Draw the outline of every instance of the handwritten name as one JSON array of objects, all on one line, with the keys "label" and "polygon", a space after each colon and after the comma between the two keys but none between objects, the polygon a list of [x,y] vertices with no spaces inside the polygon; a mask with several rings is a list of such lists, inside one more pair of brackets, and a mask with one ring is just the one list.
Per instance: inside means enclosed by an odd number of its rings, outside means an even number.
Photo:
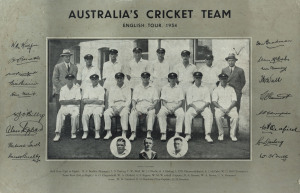
[{"label": "handwritten name", "polygon": [[36,72],[38,71],[33,71],[35,72],[16,72],[8,73],[4,76],[22,76],[20,77],[27,76],[28,77],[33,75],[38,73]]},{"label": "handwritten name", "polygon": [[35,44],[31,42],[27,39],[27,40],[23,42],[13,41],[11,45],[12,50],[13,49],[17,49],[19,50],[23,49],[27,49],[29,53],[31,52],[32,48],[39,46],[37,45],[39,44]]},{"label": "handwritten name", "polygon": [[284,142],[284,141],[276,139],[276,138],[272,140],[269,138],[261,137],[255,145],[271,146],[276,146],[281,147]]},{"label": "handwritten name", "polygon": [[8,84],[14,87],[34,87],[32,88],[37,87],[35,86],[39,84],[39,83],[35,81],[32,80],[28,81],[23,80],[19,81],[13,80],[7,83],[10,83]]},{"label": "handwritten name", "polygon": [[260,112],[255,115],[266,115],[268,117],[281,117],[292,114],[289,112],[275,112],[263,110],[260,111]]},{"label": "handwritten name", "polygon": [[19,119],[31,117],[29,118],[38,118],[38,122],[42,122],[41,121],[45,116],[45,114],[39,112],[35,112],[31,110],[26,109],[28,110],[24,112],[24,111],[15,112],[8,116],[9,117],[11,117],[12,116],[14,121],[18,121]]},{"label": "handwritten name", "polygon": [[13,125],[8,125],[6,129],[6,132],[7,136],[34,136],[38,134],[39,132],[43,131],[43,126],[40,122],[34,121],[23,121],[19,123],[19,128],[17,128]]},{"label": "handwritten name", "polygon": [[257,61],[258,63],[263,62],[268,62],[272,64],[274,64],[280,62],[286,61],[290,61],[290,60],[287,56],[283,57],[280,56],[274,57],[271,59],[266,59],[261,56],[260,57],[258,61]]},{"label": "handwritten name", "polygon": [[279,70],[280,73],[285,72],[287,69],[287,67],[282,67],[284,66],[278,67],[271,66],[269,67],[261,67],[261,70]]},{"label": "handwritten name", "polygon": [[32,91],[28,92],[24,91],[19,93],[15,92],[13,92],[9,95],[13,97],[23,98],[37,96],[37,93],[34,91]]},{"label": "handwritten name", "polygon": [[14,57],[9,60],[8,63],[9,64],[16,63],[16,65],[20,65],[25,64],[38,62],[40,60],[40,56],[38,56],[27,58],[24,56],[20,56],[22,57],[16,58]]},{"label": "handwritten name", "polygon": [[267,77],[264,75],[262,75],[260,81],[259,79],[259,83],[278,83],[282,81],[282,79],[283,78],[279,77],[274,78],[273,75],[273,73],[271,76]]},{"label": "handwritten name", "polygon": [[292,97],[292,95],[287,93],[283,93],[275,94],[274,93],[269,91],[270,90],[265,91],[264,93],[260,94],[260,100],[276,99],[286,99],[290,97]]},{"label": "handwritten name", "polygon": [[271,123],[265,124],[263,124],[260,128],[262,131],[262,133],[268,133],[273,134],[273,132],[281,132],[282,134],[286,132],[300,132],[297,127],[291,127],[287,125],[286,125],[279,127],[274,124],[270,122]]},{"label": "handwritten name", "polygon": [[26,145],[25,143],[21,144],[10,142],[8,144],[8,148],[28,148],[39,147],[41,146],[41,142],[34,142],[33,140],[28,143]]},{"label": "handwritten name", "polygon": [[260,158],[265,159],[269,158],[270,159],[279,159],[283,161],[286,161],[288,159],[288,155],[287,154],[281,155],[280,155],[276,153],[265,154],[261,153],[259,157]]},{"label": "handwritten name", "polygon": [[284,46],[289,43],[293,41],[291,40],[278,40],[278,39],[274,41],[271,41],[268,39],[262,42],[258,41],[256,42],[256,46],[265,46],[269,49],[271,49]]},{"label": "handwritten name", "polygon": [[31,160],[37,163],[40,162],[40,155],[38,154],[33,154],[31,155],[26,152],[26,153],[20,155],[16,154],[18,155],[15,155],[11,153],[9,154],[8,158],[12,160]]}]

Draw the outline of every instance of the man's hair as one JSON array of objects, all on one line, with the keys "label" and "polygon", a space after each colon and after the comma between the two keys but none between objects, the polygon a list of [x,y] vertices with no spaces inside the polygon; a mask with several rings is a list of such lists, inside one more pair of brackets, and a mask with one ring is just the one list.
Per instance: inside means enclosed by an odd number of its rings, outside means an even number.
[{"label": "man's hair", "polygon": [[148,139],[152,141],[153,143],[153,138],[152,137],[148,137],[143,140],[143,141],[144,146],[145,144],[146,139]]},{"label": "man's hair", "polygon": [[182,142],[183,141],[180,137],[176,137],[175,139],[174,137],[174,142],[178,140]]},{"label": "man's hair", "polygon": [[121,138],[120,138],[116,141],[116,145],[118,142],[124,142],[124,144],[126,147],[126,143],[125,139]]}]

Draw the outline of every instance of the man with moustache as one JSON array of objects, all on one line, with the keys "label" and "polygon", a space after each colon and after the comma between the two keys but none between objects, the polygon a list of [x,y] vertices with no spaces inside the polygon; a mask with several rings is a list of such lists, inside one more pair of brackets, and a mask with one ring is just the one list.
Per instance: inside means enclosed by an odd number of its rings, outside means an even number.
[{"label": "man with moustache", "polygon": [[60,63],[55,65],[52,78],[53,86],[53,90],[56,101],[56,106],[57,112],[58,112],[61,106],[60,107],[59,97],[61,88],[66,85],[67,81],[65,78],[67,74],[73,74],[76,78],[78,71],[78,67],[70,62],[71,55],[72,55],[70,50],[65,48],[60,56],[63,58],[63,62]]},{"label": "man with moustache", "polygon": [[76,139],[76,131],[79,125],[79,108],[81,97],[80,88],[74,85],[74,81],[75,77],[73,74],[69,74],[65,76],[66,81],[66,85],[61,88],[59,101],[61,105],[61,107],[58,112],[56,122],[56,129],[55,131],[56,135],[54,139],[52,140],[55,142],[59,141],[59,140],[61,136],[61,131],[62,127],[64,124],[65,118],[67,115],[71,115],[71,139]]},{"label": "man with moustache", "polygon": [[147,69],[147,73],[148,71],[151,75],[151,80],[153,81],[153,85],[157,88],[159,93],[161,92],[162,87],[168,84],[168,75],[170,71],[170,65],[165,60],[165,54],[166,52],[164,48],[159,48],[156,50],[157,56],[157,60],[153,61],[153,62],[148,64]]},{"label": "man with moustache", "polygon": [[99,83],[99,76],[98,74],[94,74],[90,76],[90,80],[92,84],[93,85],[87,85],[83,94],[82,101],[84,108],[82,116],[82,121],[83,129],[84,133],[83,134],[82,139],[86,139],[88,135],[88,125],[90,116],[93,115],[94,122],[95,128],[95,139],[100,139],[100,134],[101,118],[103,114],[104,104],[104,99],[105,91],[101,85]]},{"label": "man with moustache", "polygon": [[140,84],[140,77],[141,73],[148,71],[146,70],[148,63],[148,61],[142,59],[142,49],[138,47],[135,47],[133,50],[133,55],[134,59],[133,60],[129,62],[129,64],[125,66],[127,79],[130,80],[130,84],[132,89],[136,88],[134,87]]},{"label": "man with moustache", "polygon": [[237,97],[235,92],[233,88],[227,84],[228,80],[228,75],[223,73],[222,72],[219,76],[220,83],[218,87],[213,91],[212,100],[213,105],[214,104],[215,108],[215,112],[216,122],[218,127],[219,135],[218,139],[219,141],[223,141],[224,137],[224,131],[223,127],[222,118],[226,115],[230,117],[230,137],[233,142],[237,141],[236,134],[237,127],[239,118],[236,106],[237,102]]},{"label": "man with moustache", "polygon": [[186,136],[185,138],[188,142],[191,138],[191,131],[192,121],[194,117],[198,114],[201,114],[204,119],[205,133],[205,140],[210,143],[214,142],[213,141],[210,136],[212,127],[213,120],[213,116],[210,108],[209,107],[211,100],[210,94],[208,88],[203,86],[201,83],[201,81],[203,74],[200,72],[194,72],[193,76],[194,78],[195,83],[188,89],[186,97],[188,107],[189,107],[185,115],[185,130]]},{"label": "man with moustache", "polygon": [[130,124],[132,133],[130,138],[128,139],[131,141],[135,140],[136,136],[136,128],[138,117],[139,115],[146,114],[147,116],[146,120],[147,122],[147,137],[151,137],[151,133],[153,129],[153,126],[155,118],[155,107],[158,101],[159,101],[159,97],[157,91],[157,90],[154,86],[150,84],[150,73],[146,72],[141,73],[142,80],[142,84],[139,85],[135,87],[133,91],[132,104],[132,108],[131,113],[129,119]]},{"label": "man with moustache", "polygon": [[158,119],[161,132],[161,141],[166,141],[167,121],[167,115],[171,114],[175,114],[176,118],[176,126],[175,137],[182,133],[182,130],[184,118],[184,111],[182,107],[184,99],[184,95],[182,89],[177,84],[177,74],[175,73],[169,73],[168,77],[169,81],[169,84],[164,86],[162,89],[161,93],[161,97],[162,105],[160,110],[158,114]]},{"label": "man with moustache", "polygon": [[127,133],[128,127],[128,121],[131,102],[131,90],[129,86],[125,84],[124,83],[125,75],[121,72],[119,72],[115,74],[115,78],[117,83],[116,85],[111,87],[110,91],[109,100],[109,108],[104,112],[105,128],[107,132],[106,137],[105,135],[104,139],[109,139],[112,137],[111,128],[111,120],[112,116],[119,115],[120,115],[121,119],[122,133],[122,137],[125,138]]},{"label": "man with moustache", "polygon": [[229,65],[229,66],[223,69],[222,68],[222,73],[224,73],[228,75],[228,85],[233,87],[236,93],[237,97],[237,101],[236,105],[237,109],[237,113],[238,111],[239,113],[241,100],[242,94],[242,90],[246,83],[244,70],[241,68],[236,66],[235,64],[238,59],[236,58],[234,53],[230,53],[228,57],[225,58],[225,59]]}]

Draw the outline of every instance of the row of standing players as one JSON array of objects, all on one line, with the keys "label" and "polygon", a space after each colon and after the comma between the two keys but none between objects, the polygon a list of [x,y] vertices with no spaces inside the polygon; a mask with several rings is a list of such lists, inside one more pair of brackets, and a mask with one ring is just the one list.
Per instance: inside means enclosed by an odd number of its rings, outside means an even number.
[{"label": "row of standing players", "polygon": [[[133,90],[132,103],[132,108],[129,120],[132,133],[129,139],[134,140],[136,136],[135,132],[138,116],[141,114],[147,114],[147,137],[151,136],[155,114],[155,107],[159,99],[159,94],[161,90],[161,96],[162,106],[158,115],[157,114],[162,135],[161,140],[166,140],[166,116],[171,113],[176,115],[176,135],[182,132],[182,126],[185,118],[185,132],[187,141],[191,138],[191,123],[194,116],[201,113],[205,122],[205,138],[208,142],[212,142],[210,135],[213,117],[209,107],[211,100],[216,110],[215,113],[216,120],[219,131],[219,140],[223,140],[223,132],[221,118],[225,115],[230,116],[231,136],[232,141],[236,141],[235,133],[238,120],[238,113],[241,96],[241,90],[245,84],[245,79],[243,70],[235,66],[237,59],[234,54],[230,54],[225,58],[229,65],[228,68],[223,69],[219,77],[221,84],[213,93],[215,86],[208,88],[202,83],[203,74],[194,69],[195,65],[189,63],[190,52],[186,50],[182,51],[181,55],[183,59],[182,65],[177,67],[177,73],[169,73],[167,79],[169,83],[161,89],[161,85],[166,78],[158,77],[158,72],[162,72],[165,66],[160,59],[164,58],[165,50],[161,48],[157,50],[158,60],[161,64],[156,69],[154,64],[152,72],[155,77],[150,80],[151,77],[149,72],[141,72],[142,84],[136,83],[141,81],[140,76],[138,79],[132,75],[137,73],[126,73],[127,79],[125,78],[125,74],[121,72],[116,73],[114,78],[117,82],[116,86],[115,84],[109,77],[104,83],[104,88],[110,93],[109,102],[109,108],[104,112],[105,128],[107,133],[104,139],[109,139],[112,135],[110,131],[111,117],[119,114],[121,117],[121,123],[124,137],[128,128],[128,123],[129,109],[131,102],[131,88],[137,85]],[[87,121],[90,115],[94,114],[96,131],[95,138],[100,139],[99,133],[101,118],[103,112],[104,96],[105,91],[96,93],[94,87],[102,87],[98,84],[100,72],[87,77],[89,81],[85,80],[87,76],[95,71],[92,65],[93,56],[89,54],[85,56],[86,68],[81,71],[81,75],[77,75],[77,79],[81,85],[82,93],[72,93],[75,76],[77,72],[76,68],[68,60],[71,54],[69,50],[64,50],[61,56],[64,57],[64,63],[55,65],[53,76],[54,88],[58,82],[64,82],[68,85],[61,87],[57,100],[62,106],[58,112],[56,124],[56,134],[54,141],[60,140],[60,132],[66,115],[71,114],[72,133],[71,138],[76,138],[76,128],[79,125],[77,116],[77,108],[80,103],[81,95],[84,106],[82,121],[84,133],[82,137],[85,140],[88,134]],[[118,51],[113,49],[109,51],[111,57],[110,63],[104,65],[103,75],[103,79],[106,79],[108,70],[123,71],[117,63],[116,59]],[[206,58],[207,69],[205,71],[204,77],[215,80],[211,74],[216,72],[212,65],[213,56],[209,54]],[[139,48],[134,48],[133,51],[136,64],[140,63],[142,59],[137,57],[143,51]],[[62,81],[61,73],[57,76],[59,67],[65,67],[65,81]],[[186,94],[187,103],[188,109],[185,114],[182,108],[182,104]],[[129,65],[132,72],[139,67],[137,66]],[[72,98],[72,102],[68,104],[68,97]],[[131,80],[125,84],[126,80]],[[95,112],[99,112],[97,117]],[[114,69],[115,64],[118,68]],[[80,88],[75,85],[74,88]]]}]

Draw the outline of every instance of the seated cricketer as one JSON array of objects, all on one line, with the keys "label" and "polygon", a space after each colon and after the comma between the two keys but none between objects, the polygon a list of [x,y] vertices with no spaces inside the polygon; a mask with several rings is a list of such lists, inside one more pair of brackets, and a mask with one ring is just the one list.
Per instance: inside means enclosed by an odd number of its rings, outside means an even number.
[{"label": "seated cricketer", "polygon": [[112,137],[111,128],[111,117],[117,115],[121,116],[122,136],[124,138],[126,138],[126,136],[128,128],[128,121],[131,102],[131,89],[128,85],[124,84],[124,81],[125,75],[121,72],[115,74],[115,78],[117,83],[113,86],[111,86],[109,97],[109,104],[108,102],[109,107],[104,113],[105,127],[105,131],[106,129],[107,133],[104,139],[109,139]]},{"label": "seated cricketer", "polygon": [[73,74],[69,74],[65,76],[65,78],[67,80],[67,84],[61,88],[60,93],[59,101],[61,106],[58,112],[56,122],[56,129],[55,131],[56,135],[53,141],[59,141],[61,134],[61,129],[64,123],[66,115],[71,115],[71,139],[75,139],[76,137],[76,131],[79,126],[79,108],[81,97],[80,89],[78,86],[74,85],[74,81],[75,77]]},{"label": "seated cricketer", "polygon": [[178,136],[181,132],[182,134],[182,129],[185,115],[182,106],[184,100],[184,96],[182,88],[176,84],[177,80],[177,74],[175,73],[169,73],[168,76],[169,84],[164,86],[162,89],[161,94],[162,105],[160,110],[158,114],[158,119],[161,132],[161,140],[164,141],[166,140],[167,120],[167,115],[170,114],[175,114],[176,116],[176,131],[175,136]]},{"label": "seated cricketer", "polygon": [[83,93],[82,102],[84,106],[84,108],[82,116],[82,121],[83,129],[84,133],[83,134],[82,139],[86,139],[88,135],[88,125],[90,116],[93,115],[95,128],[95,139],[100,139],[100,132],[101,118],[103,113],[104,105],[104,101],[105,91],[103,87],[99,84],[99,75],[95,74],[94,74],[90,76],[90,79],[92,83],[92,85],[85,88],[85,92]]},{"label": "seated cricketer", "polygon": [[218,128],[219,135],[218,140],[223,141],[224,139],[224,131],[222,122],[222,118],[226,115],[230,117],[230,137],[232,141],[237,141],[236,134],[237,127],[238,125],[238,121],[239,119],[236,105],[237,103],[237,97],[234,88],[228,85],[227,80],[228,82],[228,75],[224,73],[223,73],[219,75],[220,85],[213,91],[212,98],[212,103],[214,104],[215,108],[215,113],[216,121]]},{"label": "seated cricketer", "polygon": [[158,95],[157,90],[153,85],[149,84],[150,78],[150,73],[146,72],[141,73],[142,80],[142,84],[139,85],[134,88],[133,93],[132,104],[132,108],[131,113],[129,119],[132,134],[129,140],[132,141],[136,138],[136,128],[138,117],[139,115],[146,114],[147,116],[147,137],[151,137],[151,133],[153,129],[153,126],[155,118],[155,107],[159,99]]},{"label": "seated cricketer", "polygon": [[143,140],[144,148],[139,154],[139,159],[157,159],[158,157],[156,152],[152,150],[153,144],[153,138],[151,137],[147,138],[146,138]]},{"label": "seated cricketer", "polygon": [[191,131],[192,121],[194,117],[198,114],[201,114],[204,119],[205,135],[205,140],[210,143],[214,141],[210,138],[211,128],[212,130],[213,116],[211,110],[209,107],[211,100],[210,93],[208,88],[201,85],[202,73],[200,72],[194,72],[193,76],[194,78],[195,83],[188,89],[186,97],[188,107],[189,107],[185,115],[185,130],[186,136],[185,138],[188,142],[191,138]]}]

